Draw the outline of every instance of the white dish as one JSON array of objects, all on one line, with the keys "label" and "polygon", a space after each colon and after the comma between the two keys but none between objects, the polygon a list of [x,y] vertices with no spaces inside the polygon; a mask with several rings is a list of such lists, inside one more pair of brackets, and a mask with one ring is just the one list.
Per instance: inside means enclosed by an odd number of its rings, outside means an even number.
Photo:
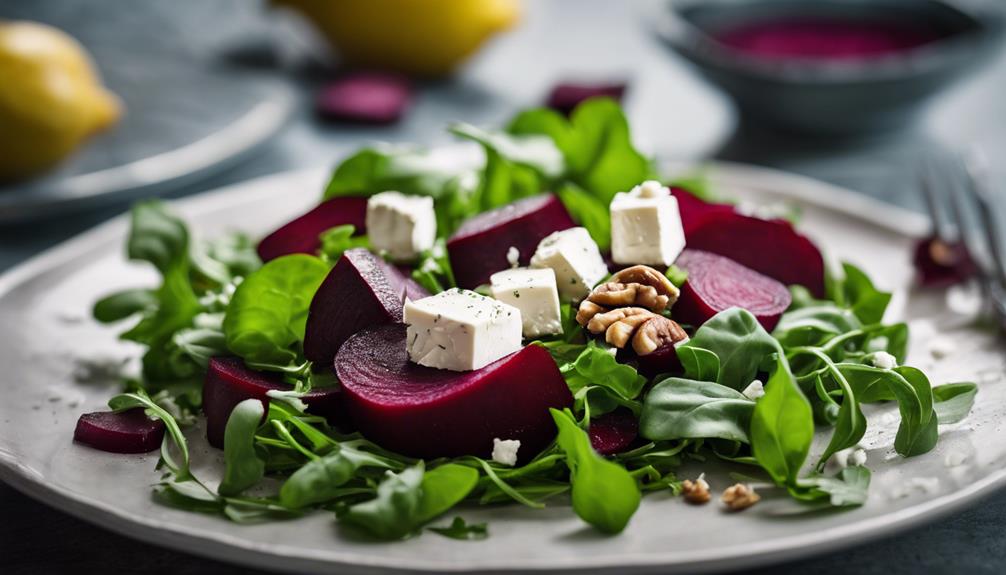
[{"label": "white dish", "polygon": [[[871,427],[865,441],[874,478],[868,502],[858,509],[780,517],[788,508],[769,500],[741,514],[724,514],[713,506],[693,507],[662,494],[648,496],[625,532],[617,537],[598,536],[561,503],[540,511],[514,506],[460,510],[468,521],[489,521],[490,540],[481,542],[456,541],[430,534],[395,544],[377,544],[344,538],[329,514],[320,513],[295,521],[246,525],[163,507],[152,501],[149,487],[157,480],[156,455],[124,456],[100,452],[72,443],[72,431],[79,413],[101,409],[115,388],[114,383],[74,383],[75,358],[127,357],[135,350],[115,339],[116,329],[98,326],[86,317],[91,304],[100,295],[153,278],[146,270],[123,262],[122,244],[128,221],[121,217],[43,254],[0,277],[0,377],[5,399],[0,405],[0,479],[53,506],[129,536],[199,554],[260,567],[305,572],[573,571],[615,573],[686,572],[748,566],[803,556],[866,540],[936,518],[966,505],[1006,483],[1006,442],[1002,442],[1000,422],[1006,419],[1006,385],[1000,344],[995,336],[968,328],[945,309],[942,294],[908,295],[911,237],[925,232],[924,218],[819,182],[764,169],[715,163],[708,172],[717,191],[754,201],[792,201],[803,209],[802,227],[833,255],[861,266],[884,288],[899,290],[900,309],[909,318],[926,318],[957,339],[959,352],[940,361],[931,358],[924,342],[913,342],[910,362],[928,372],[935,384],[968,379],[979,382],[979,394],[972,415],[960,424],[941,427],[941,442],[932,453],[906,460],[890,454],[896,420],[885,416],[895,405],[870,409]],[[175,204],[199,234],[215,234],[231,228],[261,234],[317,202],[326,173],[314,171],[274,175]],[[221,460],[195,428],[189,433],[197,473],[213,475]],[[936,479],[931,491],[906,489],[910,478]],[[722,489],[729,479],[709,467],[713,487]],[[692,466],[683,476],[700,471]]]}]

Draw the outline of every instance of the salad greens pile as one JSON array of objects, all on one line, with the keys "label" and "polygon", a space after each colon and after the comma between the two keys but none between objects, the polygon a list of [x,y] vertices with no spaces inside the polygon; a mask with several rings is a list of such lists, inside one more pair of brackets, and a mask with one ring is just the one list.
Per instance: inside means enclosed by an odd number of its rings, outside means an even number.
[{"label": "salad greens pile", "polygon": [[[938,425],[966,417],[977,389],[970,382],[933,387],[922,371],[905,365],[908,326],[881,323],[891,295],[878,290],[864,273],[850,264],[829,280],[827,298],[817,301],[802,287],[793,287],[793,304],[771,334],[745,309],[727,309],[696,329],[688,342],[677,349],[682,372],[648,379],[575,324],[573,306],[563,304],[564,335],[534,341],[551,353],[574,396],[573,409],[551,411],[558,432],[554,443],[519,468],[472,456],[422,461],[392,453],[356,434],[346,434],[306,411],[301,397],[316,385],[339,385],[330,372],[313,370],[302,349],[308,307],[317,288],[345,249],[369,245],[351,226],[340,226],[322,233],[320,253],[283,256],[262,265],[247,237],[236,234],[211,242],[194,242],[183,222],[154,200],[135,205],[127,248],[129,258],[151,264],[162,276],[159,287],[118,292],[96,303],[93,315],[101,322],[135,321],[121,337],[145,346],[141,376],[108,403],[114,411],[141,407],[168,426],[159,466],[166,472],[155,492],[161,502],[191,510],[219,514],[238,522],[285,518],[323,509],[334,513],[342,527],[382,539],[398,539],[416,534],[462,503],[487,505],[516,502],[536,509],[567,492],[577,516],[604,533],[619,533],[629,523],[645,491],[680,491],[676,472],[685,461],[724,460],[773,483],[798,501],[819,506],[855,506],[866,501],[871,472],[860,464],[829,474],[824,464],[836,453],[856,446],[867,430],[863,404],[896,401],[901,418],[893,447],[906,458],[931,451],[938,438]],[[615,102],[597,98],[580,105],[569,119],[545,108],[523,111],[501,132],[457,123],[449,131],[483,149],[479,162],[447,161],[442,151],[371,146],[346,159],[335,170],[322,198],[376,193],[391,189],[434,197],[441,239],[414,269],[413,277],[433,293],[455,286],[443,241],[466,217],[551,189],[604,250],[610,244],[608,206],[614,194],[657,175],[652,161],[634,148],[625,117]],[[225,427],[224,474],[214,482],[194,476],[187,439],[182,430],[199,411],[200,387],[210,357],[240,356],[250,368],[282,373],[291,390],[274,394],[268,405],[249,399],[235,407]],[[607,459],[594,452],[587,432],[593,420],[618,409],[639,418],[639,446]],[[487,526],[456,518],[428,529],[459,540],[487,537]],[[700,180],[678,182],[698,195],[709,194]],[[666,275],[680,285],[686,277],[673,265]],[[754,381],[763,382],[764,396],[746,392]],[[815,432],[828,438],[824,447],[814,447]]]}]

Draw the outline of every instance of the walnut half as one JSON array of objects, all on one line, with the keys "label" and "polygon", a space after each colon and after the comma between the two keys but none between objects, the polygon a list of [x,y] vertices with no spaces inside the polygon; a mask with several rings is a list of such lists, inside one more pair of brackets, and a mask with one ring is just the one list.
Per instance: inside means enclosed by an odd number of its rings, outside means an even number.
[{"label": "walnut half", "polygon": [[688,336],[682,327],[674,321],[663,316],[654,314],[651,318],[640,324],[633,335],[632,344],[634,351],[641,356],[647,355],[666,345],[672,345],[687,340]]},{"label": "walnut half", "polygon": [[748,508],[760,501],[760,496],[747,484],[738,483],[724,490],[721,500],[729,511],[740,511]]}]

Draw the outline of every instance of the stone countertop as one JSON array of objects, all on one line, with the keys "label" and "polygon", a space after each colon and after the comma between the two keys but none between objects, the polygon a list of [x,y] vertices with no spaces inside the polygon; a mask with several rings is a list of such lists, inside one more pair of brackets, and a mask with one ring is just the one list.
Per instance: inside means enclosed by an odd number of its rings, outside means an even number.
[{"label": "stone countertop", "polygon": [[[663,159],[688,160],[715,157],[779,167],[819,178],[907,207],[921,209],[913,175],[921,152],[980,144],[990,157],[1000,186],[1006,181],[1006,126],[1002,94],[1006,84],[1006,53],[1000,53],[986,69],[936,99],[912,131],[839,146],[815,144],[761,134],[755,145],[748,131],[739,129],[735,111],[724,97],[701,82],[683,61],[668,53],[649,33],[645,16],[663,4],[655,1],[609,2],[602,0],[528,0],[527,13],[520,28],[495,40],[452,80],[421,84],[416,105],[405,121],[387,129],[319,125],[307,104],[289,126],[258,153],[240,165],[167,195],[179,197],[283,170],[329,165],[362,143],[378,140],[433,143],[450,140],[442,127],[452,119],[487,125],[500,124],[518,109],[540,103],[554,81],[569,78],[624,78],[631,84],[626,106],[639,146]],[[89,17],[66,25],[72,33],[86,38],[88,29],[100,25],[102,11],[131,11],[130,25],[102,40],[141,59],[145,50],[179,50],[189,56],[196,45],[209,57],[224,55],[263,67],[267,73],[286,74],[303,91],[306,103],[320,73],[278,66],[271,54],[276,43],[288,38],[293,25],[285,18],[268,15],[258,3],[230,0],[206,3],[189,0],[164,4],[97,0],[88,4]],[[6,574],[92,572],[111,568],[114,572],[182,575],[192,573],[247,573],[251,571],[133,541],[65,515],[0,484],[0,553]],[[918,573],[1006,573],[1006,542],[1001,535],[1006,515],[1005,492],[975,503],[973,508],[917,529],[863,546],[781,566],[794,572],[911,574]],[[50,220],[0,228],[0,271],[128,209],[125,204]],[[0,17],[53,18],[48,5],[25,0],[6,0],[0,8]],[[145,24],[162,33],[153,35],[136,32]],[[754,573],[777,572],[775,566]]]}]

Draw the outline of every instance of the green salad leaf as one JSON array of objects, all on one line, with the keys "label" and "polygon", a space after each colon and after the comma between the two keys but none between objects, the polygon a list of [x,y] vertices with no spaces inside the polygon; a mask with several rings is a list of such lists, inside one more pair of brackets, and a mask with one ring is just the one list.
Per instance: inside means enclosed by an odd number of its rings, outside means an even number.
[{"label": "green salad leaf", "polygon": [[428,527],[429,530],[451,539],[464,540],[482,540],[488,538],[488,529],[486,523],[468,524],[462,517],[458,516],[447,526],[443,527]]},{"label": "green salad leaf", "polygon": [[640,434],[647,439],[656,440],[699,439],[721,439],[750,443],[748,432],[756,403],[730,387],[707,381],[700,381],[671,377],[658,382],[646,396],[640,418]]},{"label": "green salad leaf", "polygon": [[218,489],[219,494],[225,496],[234,496],[255,485],[263,478],[265,471],[265,463],[258,452],[255,440],[255,434],[265,414],[265,410],[262,401],[258,399],[246,399],[235,406],[226,423],[224,437],[224,454],[225,468],[222,480]]},{"label": "green salad leaf", "polygon": [[677,348],[679,358],[684,368],[686,379],[705,380],[713,371],[712,355],[718,362],[716,382],[737,390],[743,390],[754,380],[768,357],[781,351],[778,341],[768,334],[754,316],[746,310],[734,307],[720,312],[701,326],[690,340]]},{"label": "green salad leaf", "polygon": [[765,395],[756,402],[752,417],[750,434],[753,453],[759,465],[765,469],[778,485],[795,486],[802,466],[808,455],[814,432],[814,426],[811,405],[794,380],[785,356],[779,354],[776,359],[775,367],[765,386]]},{"label": "green salad leaf", "polygon": [[935,401],[934,407],[939,424],[950,424],[959,422],[966,418],[972,408],[978,389],[976,383],[966,382],[950,383],[938,386],[932,388]]}]

